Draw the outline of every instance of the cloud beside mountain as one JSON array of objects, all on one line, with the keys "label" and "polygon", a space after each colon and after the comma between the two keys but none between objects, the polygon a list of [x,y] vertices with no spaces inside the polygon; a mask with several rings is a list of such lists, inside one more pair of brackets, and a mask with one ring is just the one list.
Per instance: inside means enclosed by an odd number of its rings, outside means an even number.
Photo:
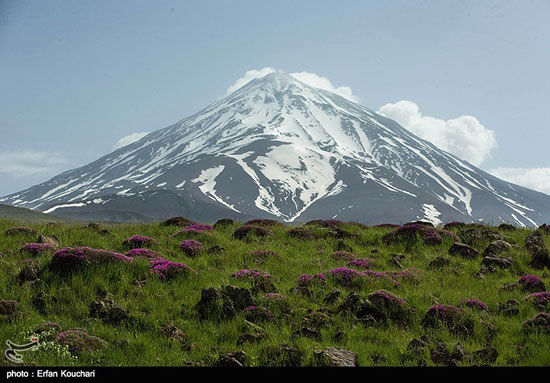
[{"label": "cloud beside mountain", "polygon": [[463,115],[453,119],[445,120],[429,116],[422,116],[418,104],[405,100],[394,103],[389,103],[380,107],[377,112],[382,115],[392,119],[416,135],[432,143],[438,147],[452,154],[477,166],[481,165],[489,156],[491,152],[497,145],[495,132],[487,128],[475,117],[468,115]]}]

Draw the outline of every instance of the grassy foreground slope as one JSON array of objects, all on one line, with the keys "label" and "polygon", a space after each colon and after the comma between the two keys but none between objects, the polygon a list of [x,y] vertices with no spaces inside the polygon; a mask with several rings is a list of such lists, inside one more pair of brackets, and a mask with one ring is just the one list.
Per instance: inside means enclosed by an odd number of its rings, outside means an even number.
[{"label": "grassy foreground slope", "polygon": [[[91,225],[62,223],[31,225],[35,233],[4,233],[17,223],[2,219],[0,226],[0,344],[8,340],[26,344],[30,335],[39,333],[40,349],[23,353],[24,365],[188,366],[203,365],[320,365],[341,363],[320,352],[330,347],[351,352],[337,355],[360,366],[445,365],[550,365],[550,332],[523,324],[548,307],[534,305],[529,286],[517,282],[525,275],[538,276],[547,287],[550,283],[548,268],[536,269],[529,266],[533,255],[524,247],[529,230],[472,227],[467,240],[480,254],[449,255],[449,250],[457,239],[445,232],[436,232],[443,241],[433,240],[434,234],[419,229],[411,236],[386,236],[399,230],[395,227],[369,227],[331,222],[293,227],[259,222],[243,240],[233,236],[242,223],[233,223],[173,235],[184,227],[155,224]],[[183,263],[193,270],[183,270],[182,274],[154,273],[150,259],[116,259],[112,262],[80,261],[50,268],[53,250],[34,255],[20,250],[24,244],[35,242],[40,233],[58,249],[83,246],[125,254],[129,248],[122,243],[134,234],[153,238],[156,242],[143,244],[171,261]],[[494,255],[511,259],[511,264],[481,269],[483,253],[490,243],[500,237],[513,246]],[[424,318],[431,306],[446,311],[433,322]],[[243,287],[230,300],[220,289],[227,285]],[[475,299],[488,305],[486,310],[466,306],[463,301]],[[191,242],[182,250],[181,241],[194,239],[205,246],[195,251]],[[467,227],[455,226],[452,231],[462,237]],[[381,301],[371,294],[380,290],[387,299]],[[550,246],[550,235],[541,232],[545,246]],[[3,366],[13,364],[2,357]]]}]

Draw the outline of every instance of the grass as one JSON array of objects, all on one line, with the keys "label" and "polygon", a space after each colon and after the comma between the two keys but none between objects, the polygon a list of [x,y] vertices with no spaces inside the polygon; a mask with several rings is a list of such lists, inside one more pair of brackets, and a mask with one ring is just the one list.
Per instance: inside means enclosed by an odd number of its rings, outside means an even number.
[{"label": "grass", "polygon": [[[51,253],[34,258],[40,268],[39,283],[19,283],[18,276],[23,260],[30,257],[19,252],[22,244],[36,241],[36,235],[3,235],[17,222],[1,219],[0,226],[0,299],[18,300],[19,314],[0,320],[0,341],[3,345],[7,339],[24,344],[37,325],[47,321],[58,323],[62,329],[82,328],[106,342],[104,347],[94,351],[71,354],[67,349],[51,340],[43,342],[38,350],[24,353],[24,365],[105,366],[160,366],[213,365],[221,354],[242,350],[248,355],[247,366],[279,364],[268,351],[286,343],[299,351],[302,365],[314,365],[314,351],[334,347],[356,352],[359,366],[435,365],[429,353],[439,341],[452,349],[459,341],[469,355],[490,345],[499,352],[494,365],[507,366],[550,365],[550,333],[524,331],[521,324],[539,312],[524,297],[528,294],[519,289],[503,290],[502,285],[517,281],[521,275],[536,274],[550,285],[548,269],[537,270],[527,267],[531,257],[522,245],[530,231],[525,229],[501,232],[509,243],[520,245],[505,254],[514,258],[514,267],[488,274],[482,279],[475,276],[480,268],[481,256],[471,261],[453,255],[450,265],[438,270],[428,270],[428,263],[437,256],[446,255],[453,241],[447,238],[441,245],[426,245],[419,239],[386,247],[381,238],[395,229],[346,224],[343,229],[357,237],[344,239],[356,256],[374,259],[373,271],[397,270],[389,263],[392,254],[404,254],[403,267],[421,270],[419,281],[405,280],[398,286],[385,279],[364,279],[352,286],[340,286],[330,277],[325,284],[313,288],[313,297],[302,296],[295,289],[300,275],[322,273],[334,268],[345,266],[346,261],[331,257],[339,241],[326,233],[328,229],[307,226],[316,239],[294,239],[285,234],[289,227],[271,225],[267,238],[233,239],[232,232],[241,225],[237,223],[207,233],[187,236],[203,243],[207,249],[217,244],[226,250],[222,255],[208,255],[205,250],[196,258],[187,258],[179,246],[183,238],[176,239],[172,236],[179,228],[155,224],[127,224],[101,225],[112,234],[100,235],[98,231],[77,223],[36,224],[31,226],[40,234],[57,236],[62,247],[86,246],[126,253],[122,240],[136,234],[152,237],[159,242],[151,248],[170,260],[184,263],[196,271],[172,280],[162,280],[150,271],[147,261],[92,266],[63,276],[48,269]],[[250,281],[232,278],[232,272],[257,268],[271,274],[277,292],[285,296],[284,303],[269,306],[275,314],[274,321],[258,323],[267,337],[256,343],[236,344],[240,334],[260,331],[247,322],[240,311],[233,319],[219,322],[214,320],[199,321],[194,307],[200,299],[202,288],[230,285],[251,288]],[[370,327],[361,324],[354,315],[338,312],[337,308],[352,290],[364,297],[378,289],[385,289],[406,300],[413,311],[410,325],[392,323]],[[462,299],[478,299],[490,306],[489,314],[465,308],[466,313],[474,319],[475,335],[467,336],[449,332],[446,328],[426,329],[420,324],[424,315],[434,303],[458,305]],[[130,314],[130,319],[117,324],[110,324],[90,316],[90,303],[107,294]],[[329,323],[320,329],[322,339],[315,339],[295,335],[308,313],[325,309]],[[520,303],[518,315],[510,318],[497,313],[496,305],[509,299],[517,299]],[[186,337],[184,344],[159,335],[160,327],[171,323],[183,331]],[[430,338],[429,348],[412,357],[407,351],[408,342],[424,335]],[[250,256],[253,250],[275,250],[281,257],[269,257],[260,265]],[[32,305],[32,296],[40,292],[46,293],[46,312],[41,312]],[[342,290],[341,298],[333,304],[324,304],[322,298],[334,288]],[[269,300],[260,292],[254,292],[257,305],[267,307]],[[474,358],[465,358],[460,365],[481,364]],[[487,322],[495,328],[494,338],[489,336]],[[486,241],[475,245],[481,251],[490,243]],[[550,246],[550,236],[543,235],[546,245]],[[11,362],[4,359],[1,363],[8,366]]]}]

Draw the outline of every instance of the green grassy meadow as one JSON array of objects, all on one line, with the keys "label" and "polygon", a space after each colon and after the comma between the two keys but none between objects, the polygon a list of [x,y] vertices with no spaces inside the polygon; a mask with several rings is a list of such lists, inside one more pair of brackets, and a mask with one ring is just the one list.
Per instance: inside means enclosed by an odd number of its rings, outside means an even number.
[{"label": "green grassy meadow", "polygon": [[[103,233],[82,223],[28,224],[37,234],[3,234],[10,228],[22,224],[0,218],[0,299],[17,301],[16,312],[0,315],[0,343],[4,346],[7,339],[24,344],[43,322],[56,322],[59,327],[39,336],[40,348],[23,353],[25,366],[212,366],[225,354],[244,350],[246,367],[297,364],[303,366],[319,365],[314,352],[331,347],[355,352],[358,366],[433,366],[442,364],[437,357],[437,349],[446,346],[451,354],[457,348],[462,350],[456,358],[457,365],[550,366],[550,333],[538,330],[526,330],[522,324],[540,312],[526,297],[530,293],[517,288],[502,289],[525,275],[536,275],[550,286],[549,270],[529,268],[531,256],[524,246],[528,229],[502,230],[495,227],[486,228],[499,232],[514,247],[503,254],[514,259],[512,267],[477,276],[483,255],[470,260],[447,254],[454,241],[448,237],[439,245],[427,245],[419,236],[412,240],[386,245],[382,238],[395,229],[349,223],[342,226],[346,238],[338,240],[328,228],[314,225],[303,226],[312,238],[292,238],[287,232],[292,226],[277,225],[266,227],[269,233],[264,239],[252,235],[243,240],[233,238],[233,231],[243,224],[235,223],[200,234],[191,233],[176,238],[172,235],[183,228],[157,224],[100,224]],[[171,261],[183,263],[194,270],[165,281],[152,271],[148,260],[89,265],[64,274],[48,268],[53,252],[32,256],[19,250],[26,243],[36,242],[38,234],[57,237],[60,248],[84,246],[125,254],[124,239],[134,235],[149,236],[158,242],[149,247]],[[250,289],[256,306],[269,309],[273,318],[252,322],[241,309],[228,319],[199,320],[196,308],[204,288],[232,285]],[[349,294],[356,291],[363,299],[376,290],[385,290],[405,300],[410,318],[406,324],[393,322],[364,324],[355,314],[338,309]],[[371,271],[414,270],[418,278],[397,278],[398,284],[387,278],[362,277],[347,285],[327,275],[326,281],[313,284],[306,289],[296,289],[301,275],[323,273],[338,267],[346,267],[347,261],[331,255],[343,246],[358,258],[371,258]],[[431,305],[439,304],[459,306],[462,299],[476,299],[488,304],[488,312],[465,307],[461,310],[474,322],[474,333],[466,335],[451,331],[445,326],[426,328],[421,322]],[[76,328],[101,339],[101,347],[73,353],[55,338],[57,333]],[[117,324],[90,315],[90,303],[107,297],[123,309],[129,317]],[[271,275],[272,291],[285,297],[272,298],[247,279],[234,278],[232,274],[242,269],[258,269]],[[205,246],[198,256],[188,258],[179,246],[184,239],[195,239]],[[29,264],[31,258],[38,269],[38,280],[20,282],[20,271]],[[517,316],[506,316],[497,310],[498,305],[511,299],[519,301]],[[421,350],[412,352],[408,343],[423,336],[427,343]],[[273,250],[281,255],[257,259],[251,254],[256,250]],[[451,263],[438,268],[427,267],[437,256],[445,256]],[[323,300],[335,288],[342,293],[334,302],[328,303]],[[487,361],[483,357],[489,348],[499,352],[495,360]],[[178,327],[180,336],[166,335],[166,326]],[[474,244],[481,253],[488,246],[490,239]],[[255,341],[242,341],[243,333],[259,336]],[[280,346],[293,350],[292,363]],[[315,331],[312,337],[299,332],[305,327]],[[207,252],[214,246],[224,247],[222,253]],[[399,260],[403,270],[392,259],[396,254],[405,256]],[[546,247],[550,246],[550,236],[543,234]],[[2,357],[2,365],[16,365]],[[36,296],[41,297],[42,307],[36,304]]]}]

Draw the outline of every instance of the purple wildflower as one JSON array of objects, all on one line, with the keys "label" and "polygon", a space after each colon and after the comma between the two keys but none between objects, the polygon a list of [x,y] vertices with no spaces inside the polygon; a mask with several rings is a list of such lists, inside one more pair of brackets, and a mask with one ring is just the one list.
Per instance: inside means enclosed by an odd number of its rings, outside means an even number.
[{"label": "purple wildflower", "polygon": [[66,248],[59,251],[54,254],[50,262],[50,268],[65,271],[70,270],[76,267],[92,264],[97,264],[123,262],[133,262],[133,258],[107,250],[99,249],[95,249],[88,247],[77,247],[75,248]]},{"label": "purple wildflower", "polygon": [[35,235],[36,231],[33,229],[29,227],[13,227],[11,228],[10,228],[5,231],[5,235],[17,235],[21,234],[28,235]]},{"label": "purple wildflower", "polygon": [[57,334],[55,340],[56,342],[67,346],[69,351],[73,353],[90,352],[102,347],[106,342],[97,337],[87,334],[84,329],[69,329],[71,330],[64,331]]},{"label": "purple wildflower", "polygon": [[157,241],[152,238],[145,236],[138,235],[134,235],[124,240],[123,243],[124,246],[131,249],[148,247],[153,245],[157,243]]},{"label": "purple wildflower", "polygon": [[271,278],[271,275],[260,270],[253,270],[243,269],[232,273],[232,277],[238,279],[254,279],[267,278]]},{"label": "purple wildflower", "polygon": [[312,284],[313,282],[317,282],[321,284],[324,284],[326,277],[323,273],[318,273],[313,275],[308,274],[304,274],[299,277],[298,280],[298,285],[301,286],[308,286]]},{"label": "purple wildflower", "polygon": [[265,237],[270,233],[265,227],[252,225],[243,225],[236,229],[233,233],[233,237],[240,240],[245,240],[250,236]]},{"label": "purple wildflower", "polygon": [[182,263],[174,262],[165,259],[161,259],[152,261],[151,266],[151,271],[159,276],[160,278],[165,280],[174,278],[180,275],[185,274],[193,269]]},{"label": "purple wildflower", "polygon": [[181,248],[188,257],[195,257],[199,255],[201,250],[205,247],[202,243],[195,240],[184,240],[180,245]]},{"label": "purple wildflower", "polygon": [[386,306],[391,304],[404,305],[407,303],[404,299],[385,290],[378,290],[368,295],[368,300],[373,303],[383,302]]},{"label": "purple wildflower", "polygon": [[340,268],[335,268],[331,270],[327,271],[327,273],[333,276],[338,278],[341,282],[345,283],[349,283],[350,282],[354,279],[363,275],[359,272],[355,270],[344,267],[338,267]]},{"label": "purple wildflower", "polygon": [[26,243],[21,247],[20,252],[25,252],[29,253],[33,256],[37,256],[43,253],[56,251],[57,249],[53,244],[47,243]]},{"label": "purple wildflower", "polygon": [[542,280],[542,279],[535,275],[525,275],[527,276],[522,276],[518,281],[517,283],[521,286],[523,291],[539,292],[542,291],[546,290],[546,288],[545,284]]},{"label": "purple wildflower", "polygon": [[279,259],[280,258],[280,254],[278,252],[270,250],[255,250],[251,252],[252,257],[259,263],[263,262],[265,259],[270,258],[275,258]]},{"label": "purple wildflower", "polygon": [[460,302],[460,306],[467,307],[483,311],[487,311],[489,310],[488,305],[481,301],[476,299],[464,299]]},{"label": "purple wildflower", "polygon": [[546,291],[542,291],[544,292],[538,292],[529,294],[525,299],[532,300],[535,305],[546,306],[546,305],[550,305],[550,292]]},{"label": "purple wildflower", "polygon": [[353,267],[361,269],[368,269],[374,261],[373,259],[365,258],[357,258],[355,259],[350,260],[352,261],[347,262],[346,266]]}]

